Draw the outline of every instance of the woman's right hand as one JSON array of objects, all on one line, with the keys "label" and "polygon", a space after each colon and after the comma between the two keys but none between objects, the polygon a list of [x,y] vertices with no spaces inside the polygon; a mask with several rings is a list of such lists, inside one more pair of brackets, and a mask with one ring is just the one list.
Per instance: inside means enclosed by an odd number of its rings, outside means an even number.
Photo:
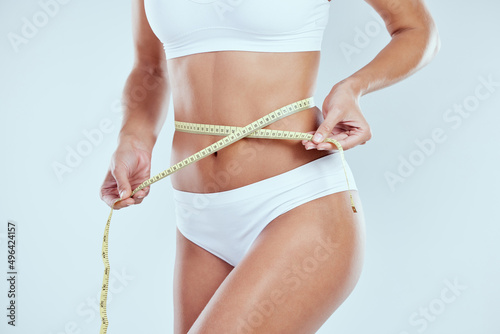
[{"label": "woman's right hand", "polygon": [[[100,190],[100,197],[107,205],[117,210],[133,204],[139,204],[149,192],[149,186],[142,189],[130,197],[133,190],[146,180],[150,178],[150,173],[152,149],[147,148],[145,144],[139,141],[130,139],[121,140],[115,152],[113,153],[108,171]],[[118,198],[122,199],[113,206],[113,204]]]}]

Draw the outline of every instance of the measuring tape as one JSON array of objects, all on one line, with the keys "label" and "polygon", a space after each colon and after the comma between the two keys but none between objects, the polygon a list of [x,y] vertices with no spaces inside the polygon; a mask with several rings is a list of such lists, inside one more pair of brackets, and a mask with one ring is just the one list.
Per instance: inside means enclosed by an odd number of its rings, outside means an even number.
[{"label": "measuring tape", "polygon": [[[268,114],[248,125],[243,127],[239,127],[216,125],[193,123],[175,121],[175,128],[180,131],[198,134],[207,134],[224,136],[224,138],[205,148],[145,181],[135,189],[131,193],[130,197],[142,189],[168,176],[192,163],[196,162],[245,137],[252,138],[284,139],[295,140],[311,140],[314,135],[306,133],[280,130],[261,129],[264,127],[278,120],[298,112],[314,107],[314,99],[312,97],[287,105]],[[113,202],[111,209],[105,228],[102,247],[102,257],[105,268],[100,301],[100,309],[101,323],[100,334],[107,334],[108,322],[106,310],[107,296],[109,281],[110,268],[108,256],[108,250],[109,230],[114,204],[123,199],[118,199]],[[355,214],[357,212],[351,194],[346,169],[345,161],[342,147],[337,141],[331,138],[327,138],[322,142],[329,142],[334,144],[338,149],[340,153],[348,187],[352,210]]]}]

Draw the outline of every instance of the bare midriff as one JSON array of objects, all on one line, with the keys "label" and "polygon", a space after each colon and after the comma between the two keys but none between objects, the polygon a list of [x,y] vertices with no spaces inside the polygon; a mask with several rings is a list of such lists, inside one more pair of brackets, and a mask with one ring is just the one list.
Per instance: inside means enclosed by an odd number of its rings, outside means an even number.
[{"label": "bare midriff", "polygon": [[[219,125],[244,126],[277,109],[294,102],[313,96],[315,90],[320,57],[320,51],[276,53],[236,51],[221,51],[196,54],[171,59],[167,62],[176,121]],[[334,153],[332,151],[306,150],[299,140],[287,140],[243,138],[211,155],[183,168],[171,176],[172,188],[183,191],[198,193],[210,193],[230,190],[272,177],[298,167],[323,156]],[[221,136],[197,134],[175,131],[172,145],[171,166],[224,137]],[[313,107],[277,121],[264,128],[294,131],[307,132],[317,130],[323,119],[319,107]]]}]

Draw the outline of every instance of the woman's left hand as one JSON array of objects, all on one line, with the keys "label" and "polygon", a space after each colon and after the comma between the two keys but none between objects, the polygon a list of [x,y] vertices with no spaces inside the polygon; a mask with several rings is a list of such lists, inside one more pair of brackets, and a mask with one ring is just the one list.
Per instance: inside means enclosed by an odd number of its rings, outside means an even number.
[{"label": "woman's left hand", "polygon": [[344,80],[334,86],[324,101],[322,111],[324,120],[317,130],[308,132],[315,135],[311,141],[303,140],[302,143],[306,149],[333,150],[337,150],[337,148],[333,143],[327,142],[323,142],[326,137],[337,140],[342,147],[343,150],[347,150],[361,144],[365,144],[372,136],[370,128],[361,111],[359,105],[359,96]]}]

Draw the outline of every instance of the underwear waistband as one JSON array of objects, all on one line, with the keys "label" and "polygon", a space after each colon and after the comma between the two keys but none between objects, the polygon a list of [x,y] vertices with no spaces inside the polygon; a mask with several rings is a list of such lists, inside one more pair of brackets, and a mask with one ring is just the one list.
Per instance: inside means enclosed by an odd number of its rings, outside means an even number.
[{"label": "underwear waistband", "polygon": [[357,190],[356,184],[351,170],[347,164],[343,165],[340,154],[336,153],[332,153],[309,162],[280,174],[243,186],[225,191],[208,193],[198,193],[182,191],[172,188],[174,200],[178,203],[188,205],[195,205],[196,203],[209,202],[211,206],[219,204],[224,205],[232,203],[243,202],[257,196],[261,195],[263,190],[267,193],[276,191],[279,192],[282,188],[291,183],[297,185],[309,182],[313,179],[328,176],[335,176],[341,184],[347,186],[345,176],[349,179],[349,187],[346,188]]}]

